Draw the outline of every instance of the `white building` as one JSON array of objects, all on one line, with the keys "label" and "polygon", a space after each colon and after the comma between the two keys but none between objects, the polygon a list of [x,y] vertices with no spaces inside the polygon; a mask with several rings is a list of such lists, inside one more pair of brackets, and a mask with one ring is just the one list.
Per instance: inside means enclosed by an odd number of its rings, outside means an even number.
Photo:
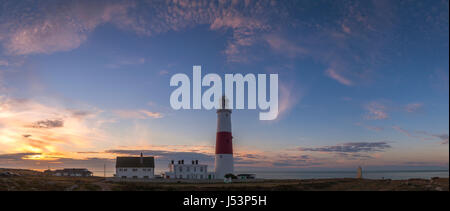
[{"label": "white building", "polygon": [[214,179],[214,174],[212,173],[208,173],[207,169],[207,165],[204,165],[198,164],[198,160],[192,161],[191,164],[184,164],[184,160],[180,160],[176,165],[173,160],[172,160],[170,164],[169,165],[169,172],[165,172],[162,176],[166,179]]},{"label": "white building", "polygon": [[114,177],[124,179],[150,179],[154,178],[154,157],[144,157],[141,152],[141,157],[117,157],[116,162],[116,173]]}]

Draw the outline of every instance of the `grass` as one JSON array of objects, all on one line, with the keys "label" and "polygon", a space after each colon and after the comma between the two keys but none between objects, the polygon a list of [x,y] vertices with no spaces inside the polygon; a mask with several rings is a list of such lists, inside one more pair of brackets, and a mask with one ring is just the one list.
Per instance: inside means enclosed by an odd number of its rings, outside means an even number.
[{"label": "grass", "polygon": [[349,178],[345,179],[318,179],[296,180],[267,180],[256,182],[244,182],[227,184],[223,183],[195,183],[197,184],[182,182],[178,183],[150,182],[117,182],[106,180],[100,177],[64,177],[46,176],[41,173],[21,170],[21,176],[11,177],[0,177],[0,191],[98,191],[107,190],[118,191],[434,191],[438,190],[449,191],[449,178],[443,178],[428,180],[421,179],[399,180],[383,180],[355,179]]}]

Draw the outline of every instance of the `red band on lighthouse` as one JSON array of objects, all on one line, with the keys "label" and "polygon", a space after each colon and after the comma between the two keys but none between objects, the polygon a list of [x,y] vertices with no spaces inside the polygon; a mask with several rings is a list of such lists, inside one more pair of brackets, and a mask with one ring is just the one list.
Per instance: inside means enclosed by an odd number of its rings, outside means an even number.
[{"label": "red band on lighthouse", "polygon": [[233,154],[232,141],[232,134],[229,132],[217,132],[216,137],[216,146],[215,153],[218,154]]}]

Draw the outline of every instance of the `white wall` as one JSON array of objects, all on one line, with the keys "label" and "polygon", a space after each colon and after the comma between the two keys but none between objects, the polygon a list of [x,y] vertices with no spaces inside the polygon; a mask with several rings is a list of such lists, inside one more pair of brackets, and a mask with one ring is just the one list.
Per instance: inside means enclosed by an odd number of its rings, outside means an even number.
[{"label": "white wall", "polygon": [[216,154],[215,157],[215,166],[216,178],[219,179],[223,179],[226,174],[234,174],[234,167],[233,154]]},{"label": "white wall", "polygon": [[170,164],[169,168],[170,172],[165,175],[170,176],[171,179],[208,179],[207,165],[191,164]]},{"label": "white wall", "polygon": [[127,179],[133,179],[133,177],[137,177],[137,179],[145,179],[146,175],[148,178],[149,179],[154,178],[154,168],[116,168],[116,177],[119,178],[126,176]]}]

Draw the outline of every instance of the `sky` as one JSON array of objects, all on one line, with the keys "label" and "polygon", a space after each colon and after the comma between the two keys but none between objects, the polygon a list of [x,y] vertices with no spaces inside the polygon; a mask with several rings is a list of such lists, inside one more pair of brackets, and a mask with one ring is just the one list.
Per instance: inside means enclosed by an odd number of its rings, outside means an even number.
[{"label": "sky", "polygon": [[175,88],[169,85],[171,76],[181,72],[192,78],[192,66],[201,65],[203,74],[216,73],[224,78],[224,74],[279,74],[279,114],[276,120],[260,121],[258,110],[233,110],[232,121],[235,170],[269,170],[278,171],[355,169],[358,165],[370,169],[449,169],[449,1],[379,0],[357,1],[335,0],[300,1],[250,0],[204,0],[192,1],[184,0],[112,1],[0,0],[0,168],[26,168],[42,170],[49,168],[87,167],[99,175],[105,164],[109,172],[114,172],[115,156],[147,155],[156,157],[156,172],[165,171],[170,160],[199,160],[213,170],[216,118],[215,110],[175,110],[170,107],[170,95]]}]

